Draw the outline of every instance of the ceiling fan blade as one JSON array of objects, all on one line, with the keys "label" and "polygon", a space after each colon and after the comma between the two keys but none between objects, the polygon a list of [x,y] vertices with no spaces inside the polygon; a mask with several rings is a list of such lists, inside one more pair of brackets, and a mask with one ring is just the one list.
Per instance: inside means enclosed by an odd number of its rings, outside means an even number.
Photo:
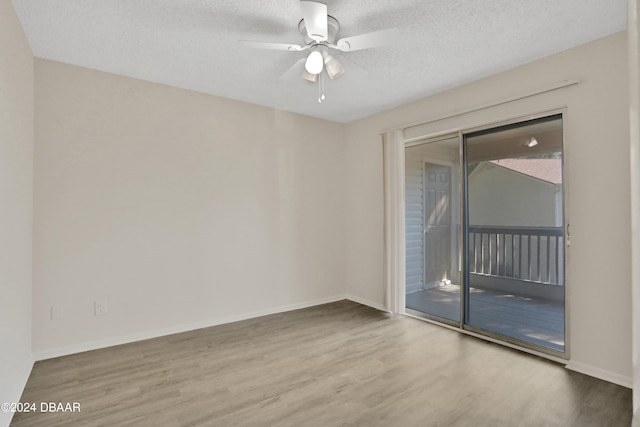
[{"label": "ceiling fan blade", "polygon": [[300,3],[304,22],[307,33],[310,38],[316,41],[326,41],[328,38],[328,26],[327,7],[325,4],[312,1],[301,1]]},{"label": "ceiling fan blade", "polygon": [[368,71],[355,63],[352,60],[348,59],[346,55],[337,55],[334,57],[341,62],[345,69],[345,74],[348,74],[350,77],[359,79],[367,75]]},{"label": "ceiling fan blade", "polygon": [[295,63],[286,71],[278,78],[281,80],[287,80],[301,76],[304,68],[304,64],[306,60],[306,57],[303,57]]},{"label": "ceiling fan blade", "polygon": [[348,52],[365,49],[392,44],[396,42],[400,39],[400,32],[396,27],[383,30],[377,31],[340,39],[334,47],[344,52]]},{"label": "ceiling fan blade", "polygon": [[293,44],[279,43],[262,42],[243,40],[241,40],[238,42],[245,46],[250,48],[263,49],[273,50],[296,51],[302,51],[308,49],[308,46],[301,46]]}]

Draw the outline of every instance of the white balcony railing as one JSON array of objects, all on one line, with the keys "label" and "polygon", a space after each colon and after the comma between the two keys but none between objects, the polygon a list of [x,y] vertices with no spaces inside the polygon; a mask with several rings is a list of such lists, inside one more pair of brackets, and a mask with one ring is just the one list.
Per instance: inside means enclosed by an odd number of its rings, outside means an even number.
[{"label": "white balcony railing", "polygon": [[564,231],[562,227],[504,227],[475,225],[469,227],[469,257],[470,273],[480,275],[512,279],[542,284],[564,286]]}]

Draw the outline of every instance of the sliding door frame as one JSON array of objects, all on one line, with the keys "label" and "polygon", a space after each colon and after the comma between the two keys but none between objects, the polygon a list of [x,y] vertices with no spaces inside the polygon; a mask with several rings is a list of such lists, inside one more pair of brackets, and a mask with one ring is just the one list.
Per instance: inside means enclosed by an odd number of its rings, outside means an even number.
[{"label": "sliding door frame", "polygon": [[[405,315],[436,324],[470,335],[565,364],[570,358],[570,303],[571,281],[568,275],[570,259],[570,247],[571,243],[569,202],[570,186],[568,170],[570,155],[570,146],[567,131],[568,112],[566,106],[526,115],[522,115],[499,121],[488,122],[483,124],[444,131],[409,140],[405,139],[403,145],[403,153],[406,148],[452,138],[458,137],[460,163],[459,174],[457,178],[459,197],[459,221],[458,244],[461,252],[460,320],[457,322],[398,306],[398,312]],[[506,336],[473,327],[467,324],[466,313],[466,301],[468,297],[469,280],[468,261],[468,222],[466,218],[467,200],[466,201],[467,182],[464,146],[464,139],[466,135],[476,132],[547,117],[561,114],[563,140],[562,149],[563,189],[564,265],[564,352],[519,340]],[[404,155],[401,170],[403,191],[404,195]],[[404,294],[406,286],[402,280],[400,293]],[[404,236],[401,237],[401,245],[405,244]],[[400,220],[404,223],[404,215]]]}]

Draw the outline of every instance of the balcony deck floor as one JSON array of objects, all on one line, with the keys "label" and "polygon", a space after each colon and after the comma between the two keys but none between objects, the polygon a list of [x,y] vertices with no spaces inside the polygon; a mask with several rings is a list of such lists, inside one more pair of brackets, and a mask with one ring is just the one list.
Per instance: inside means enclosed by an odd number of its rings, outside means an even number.
[{"label": "balcony deck floor", "polygon": [[[471,288],[469,305],[470,309],[469,318],[467,322],[470,326],[556,350],[564,351],[564,303],[510,293],[475,288]],[[460,315],[460,289],[458,285],[451,284],[444,286],[407,294],[406,303],[407,308],[458,322]]]}]

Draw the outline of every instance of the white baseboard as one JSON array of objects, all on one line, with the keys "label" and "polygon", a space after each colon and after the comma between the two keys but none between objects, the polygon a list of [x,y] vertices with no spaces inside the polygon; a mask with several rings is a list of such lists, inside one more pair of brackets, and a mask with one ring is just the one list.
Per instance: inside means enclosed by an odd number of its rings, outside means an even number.
[{"label": "white baseboard", "polygon": [[570,361],[565,367],[570,370],[594,377],[606,381],[631,389],[633,388],[632,378],[586,364],[578,362]]},{"label": "white baseboard", "polygon": [[295,310],[302,309],[324,304],[340,301],[346,299],[345,295],[341,294],[315,300],[282,306],[246,313],[187,324],[180,325],[122,336],[104,339],[78,344],[35,352],[34,357],[36,361],[44,360],[98,349],[140,341],[219,325]]},{"label": "white baseboard", "polygon": [[[19,380],[18,385],[15,390],[14,396],[10,396],[7,398],[7,402],[20,402],[21,397],[23,392],[25,388],[33,367],[34,361],[33,359],[27,361],[24,365],[22,371],[16,376]],[[0,411],[0,427],[9,427],[11,423],[14,413]]]},{"label": "white baseboard", "polygon": [[365,305],[381,311],[390,312],[381,304],[364,298],[358,297],[350,294],[346,294],[346,299],[355,302],[359,304]]}]

